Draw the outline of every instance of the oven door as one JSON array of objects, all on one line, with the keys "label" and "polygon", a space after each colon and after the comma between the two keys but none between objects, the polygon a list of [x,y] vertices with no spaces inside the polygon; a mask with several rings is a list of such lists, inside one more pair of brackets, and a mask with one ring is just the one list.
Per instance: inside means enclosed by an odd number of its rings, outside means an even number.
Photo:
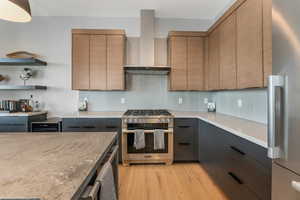
[{"label": "oven door", "polygon": [[134,130],[132,133],[128,133],[127,136],[127,153],[130,154],[161,154],[165,153],[165,154],[169,153],[168,151],[169,148],[168,139],[169,141],[168,134],[170,134],[166,132],[164,138],[165,147],[164,149],[156,150],[154,148],[154,134],[152,133],[145,133],[145,148],[141,149],[136,149],[134,146]]}]

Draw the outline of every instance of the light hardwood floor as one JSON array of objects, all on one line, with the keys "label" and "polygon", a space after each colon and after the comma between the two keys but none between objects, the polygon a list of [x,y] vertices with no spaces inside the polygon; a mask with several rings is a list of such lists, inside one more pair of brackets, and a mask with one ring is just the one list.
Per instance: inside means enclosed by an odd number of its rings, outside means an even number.
[{"label": "light hardwood floor", "polygon": [[168,166],[162,165],[139,165],[127,167],[119,166],[120,177],[120,189],[119,187],[120,200],[228,200],[223,193],[214,183],[202,167],[196,163],[191,164],[176,164]]}]

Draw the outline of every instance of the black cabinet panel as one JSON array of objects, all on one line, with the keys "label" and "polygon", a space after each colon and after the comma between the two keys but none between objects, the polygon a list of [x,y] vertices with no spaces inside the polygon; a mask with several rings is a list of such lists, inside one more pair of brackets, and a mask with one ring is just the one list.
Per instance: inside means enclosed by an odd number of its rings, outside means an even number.
[{"label": "black cabinet panel", "polygon": [[197,143],[198,139],[198,126],[197,119],[183,118],[181,119],[175,119],[174,122],[174,160],[177,161],[197,161],[198,159],[198,147]]},{"label": "black cabinet panel", "polygon": [[248,199],[254,199],[271,200],[271,167],[270,169],[271,162],[267,157],[267,150],[259,146],[244,139],[234,135],[203,121],[199,120],[199,161],[201,164],[220,187],[228,196],[231,200]]},{"label": "black cabinet panel", "polygon": [[46,120],[47,116],[47,114],[40,114],[42,115],[28,116],[17,116],[13,117],[9,116],[0,116],[0,132],[29,132],[31,128],[31,122],[37,121],[41,121]]},{"label": "black cabinet panel", "polygon": [[64,118],[62,121],[62,131],[65,132],[101,132],[101,124],[102,120],[101,119],[85,118]]}]

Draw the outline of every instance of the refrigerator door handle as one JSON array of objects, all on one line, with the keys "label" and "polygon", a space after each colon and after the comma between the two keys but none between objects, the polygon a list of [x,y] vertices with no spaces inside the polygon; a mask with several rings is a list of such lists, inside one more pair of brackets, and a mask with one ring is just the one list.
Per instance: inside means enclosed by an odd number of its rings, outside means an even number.
[{"label": "refrigerator door handle", "polygon": [[280,158],[280,150],[276,143],[276,131],[277,133],[276,126],[276,90],[279,87],[283,88],[284,84],[284,76],[275,75],[273,76],[269,76],[268,98],[268,156],[269,158],[274,159]]},{"label": "refrigerator door handle", "polygon": [[294,181],[292,181],[291,184],[292,188],[298,192],[300,192],[300,182]]}]

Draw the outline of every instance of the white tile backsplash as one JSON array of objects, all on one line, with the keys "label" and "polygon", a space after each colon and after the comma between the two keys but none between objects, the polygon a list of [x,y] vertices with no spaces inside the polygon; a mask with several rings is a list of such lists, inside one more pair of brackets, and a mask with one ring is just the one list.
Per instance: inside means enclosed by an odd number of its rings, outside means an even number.
[{"label": "white tile backsplash", "polygon": [[[248,90],[226,91],[214,92],[212,95],[212,99],[216,102],[217,106],[217,112],[243,118],[246,119],[263,123],[267,124],[267,89],[250,89]],[[240,108],[238,105],[238,100],[242,100],[242,105]]]}]

